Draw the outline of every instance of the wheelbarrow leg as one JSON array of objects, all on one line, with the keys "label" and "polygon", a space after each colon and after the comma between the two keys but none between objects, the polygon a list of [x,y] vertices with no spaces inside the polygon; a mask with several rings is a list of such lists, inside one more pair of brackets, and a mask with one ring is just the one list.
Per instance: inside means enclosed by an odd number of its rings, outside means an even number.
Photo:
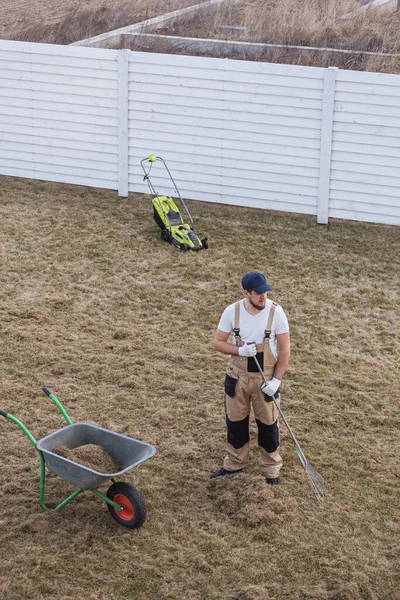
[{"label": "wheelbarrow leg", "polygon": [[[38,452],[40,460],[40,500],[39,498],[40,506],[45,510],[51,510],[46,506],[44,498],[45,494],[45,462],[42,453],[36,448]],[[62,508],[72,500],[84,490],[80,488],[76,490],[68,497],[56,507],[53,510],[59,510]]]},{"label": "wheelbarrow leg", "polygon": [[72,500],[78,495],[85,490],[82,489],[78,489],[74,492],[54,509],[54,510],[58,510],[62,508],[68,503]]},{"label": "wheelbarrow leg", "polygon": [[[39,456],[40,464],[40,493],[39,500],[41,508],[45,510],[51,510],[46,506],[45,501],[45,463],[43,455],[41,451],[37,447],[37,443],[34,437],[21,421],[9,413],[7,413],[4,411],[0,410],[0,414],[14,423],[19,426],[22,431],[30,441],[36,450]],[[66,499],[58,506],[54,510],[59,510],[84,490],[82,489],[78,489]]]},{"label": "wheelbarrow leg", "polygon": [[122,507],[118,504],[102,493],[95,489],[90,490],[97,496],[107,503],[108,505],[112,506],[115,510],[119,512],[122,511]]}]

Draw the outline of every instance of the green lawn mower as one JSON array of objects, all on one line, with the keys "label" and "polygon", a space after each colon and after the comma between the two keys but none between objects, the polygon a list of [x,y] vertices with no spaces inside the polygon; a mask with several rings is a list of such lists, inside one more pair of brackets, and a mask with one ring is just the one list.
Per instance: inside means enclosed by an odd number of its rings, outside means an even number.
[{"label": "green lawn mower", "polygon": [[[154,213],[154,219],[161,231],[161,238],[176,247],[184,251],[192,250],[197,251],[208,248],[208,243],[207,238],[200,239],[193,231],[193,221],[190,213],[180,193],[164,159],[153,154],[149,154],[147,158],[143,159],[140,163],[145,174],[144,177],[148,184],[152,195],[152,201]],[[157,193],[150,179],[150,172],[154,163],[158,160],[163,164],[171,180],[177,195],[186,211],[190,221],[190,225],[184,222],[180,211],[174,200],[170,196],[160,195]]]}]

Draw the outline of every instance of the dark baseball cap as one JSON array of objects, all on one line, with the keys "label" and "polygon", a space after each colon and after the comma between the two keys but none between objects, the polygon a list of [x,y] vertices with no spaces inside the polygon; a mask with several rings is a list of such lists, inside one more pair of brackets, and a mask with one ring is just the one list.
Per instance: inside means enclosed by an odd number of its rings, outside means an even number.
[{"label": "dark baseball cap", "polygon": [[244,290],[254,290],[257,294],[261,294],[272,289],[268,284],[266,279],[264,275],[260,273],[256,272],[249,272],[244,275],[242,279],[242,286]]}]

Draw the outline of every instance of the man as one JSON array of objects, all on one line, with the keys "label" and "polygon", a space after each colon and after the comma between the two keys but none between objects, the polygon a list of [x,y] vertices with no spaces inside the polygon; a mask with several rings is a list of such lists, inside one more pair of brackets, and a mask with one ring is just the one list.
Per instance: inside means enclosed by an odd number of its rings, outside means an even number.
[{"label": "man", "polygon": [[[252,404],[258,430],[258,443],[261,448],[259,466],[268,484],[277,485],[281,483],[279,475],[282,465],[282,460],[279,450],[279,437],[278,414],[273,398],[280,402],[279,388],[289,361],[290,353],[289,325],[283,309],[267,297],[267,292],[271,290],[264,275],[257,272],[248,272],[242,279],[242,283],[244,298],[226,308],[222,315],[213,342],[216,350],[229,356],[225,380],[225,403],[227,434],[227,453],[222,468],[211,474],[210,479],[242,471],[248,462],[249,454],[249,425],[250,405]],[[255,355],[268,381],[265,385],[254,360]]]}]

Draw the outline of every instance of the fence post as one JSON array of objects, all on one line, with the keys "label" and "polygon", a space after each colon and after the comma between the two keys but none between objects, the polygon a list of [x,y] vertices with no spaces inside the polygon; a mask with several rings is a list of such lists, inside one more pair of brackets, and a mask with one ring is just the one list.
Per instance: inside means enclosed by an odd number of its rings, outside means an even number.
[{"label": "fence post", "polygon": [[119,50],[118,53],[118,145],[119,149],[118,154],[118,195],[124,197],[128,197],[128,152],[129,148],[128,135],[128,83],[129,61],[129,50]]},{"label": "fence post", "polygon": [[328,224],[330,186],[331,157],[332,151],[333,124],[334,116],[335,85],[338,67],[328,67],[324,72],[322,107],[321,141],[320,158],[319,178],[318,201],[317,222],[323,224]]}]

